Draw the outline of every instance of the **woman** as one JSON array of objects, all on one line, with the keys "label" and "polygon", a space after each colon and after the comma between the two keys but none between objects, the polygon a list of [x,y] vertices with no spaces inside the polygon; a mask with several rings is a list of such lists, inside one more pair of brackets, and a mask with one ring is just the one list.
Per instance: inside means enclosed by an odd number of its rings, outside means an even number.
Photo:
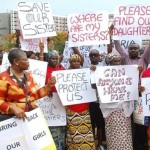
[{"label": "woman", "polygon": [[36,108],[35,102],[34,101],[39,99],[45,96],[49,95],[52,86],[54,86],[55,82],[56,82],[54,77],[50,78],[45,86],[39,89],[37,89],[37,85],[34,80],[32,76],[29,72],[27,72],[29,65],[28,59],[25,52],[21,50],[18,48],[13,48],[10,52],[8,56],[11,66],[4,72],[0,74],[0,121],[2,121],[12,117],[15,115],[20,119],[26,120],[25,119],[26,117],[25,112],[33,109]]},{"label": "woman", "polygon": [[[131,115],[134,109],[133,104],[133,102],[120,102],[116,103],[112,103],[106,104],[101,103],[100,105],[105,121],[105,127],[107,146],[107,150],[133,150],[132,141],[131,121]],[[111,66],[116,65],[121,65],[121,57],[119,53],[114,51],[114,52],[109,53],[106,58],[107,64]]]},{"label": "woman", "polygon": [[[87,103],[83,103],[85,104],[79,104],[67,106],[67,141],[67,149],[70,150],[95,150],[94,136],[93,135],[92,129],[90,116],[89,111],[89,104]],[[70,62],[70,66],[69,69],[79,69],[81,65],[81,57],[77,54],[73,54],[70,59],[69,62]],[[79,120],[81,121],[76,121]]]},{"label": "woman", "polygon": [[[55,142],[55,144],[57,148],[57,150],[65,150],[66,145],[65,142],[65,138],[66,134],[65,127],[63,126],[53,126],[49,127],[53,138]],[[49,52],[49,58],[47,70],[46,79],[46,83],[47,83],[49,78],[52,76],[52,72],[54,71],[63,70],[63,67],[60,68],[59,65],[59,55],[57,51],[55,50],[53,50]],[[51,95],[51,97],[53,93],[56,92],[57,92],[55,87],[52,87]]]}]

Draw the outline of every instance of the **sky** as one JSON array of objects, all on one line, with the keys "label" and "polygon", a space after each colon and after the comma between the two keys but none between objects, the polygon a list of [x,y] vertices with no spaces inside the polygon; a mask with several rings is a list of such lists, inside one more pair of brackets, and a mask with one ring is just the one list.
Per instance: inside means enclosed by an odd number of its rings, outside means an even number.
[{"label": "sky", "polygon": [[[122,5],[134,4],[146,4],[148,5],[150,0],[144,0],[144,3],[143,2],[143,0],[19,0],[20,1],[27,1],[25,2],[31,1],[35,2],[42,1],[50,2],[52,10],[52,14],[55,15],[59,15],[63,16],[67,15],[71,13],[89,12],[90,12],[106,10],[110,12],[108,13],[114,13],[116,7]],[[10,11],[16,9],[16,4],[18,0],[5,0],[0,0],[0,13],[5,13]]]}]

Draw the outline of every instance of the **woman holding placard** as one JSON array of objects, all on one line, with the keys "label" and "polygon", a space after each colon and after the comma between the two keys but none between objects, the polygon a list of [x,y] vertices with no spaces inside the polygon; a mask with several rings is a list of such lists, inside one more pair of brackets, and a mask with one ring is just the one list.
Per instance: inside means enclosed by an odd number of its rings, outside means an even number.
[{"label": "woman holding placard", "polygon": [[[66,107],[67,111],[67,149],[70,150],[93,150],[97,149],[95,147],[94,139],[91,122],[89,111],[89,104],[87,103],[82,104],[70,105]],[[82,61],[80,56],[78,54],[74,54],[69,58],[70,65],[69,69],[79,69]]]},{"label": "woman holding placard", "polygon": [[[132,102],[117,102],[115,103],[100,103],[101,110],[105,119],[105,129],[107,146],[107,150],[133,150],[132,136],[131,123],[131,117],[130,117],[134,109],[133,104]],[[115,51],[114,51],[110,53],[106,56],[106,58],[107,64],[111,66],[117,65],[121,65],[122,62],[121,57],[119,53]],[[90,68],[94,71],[96,68],[97,67],[92,67]]]},{"label": "woman holding placard", "polygon": [[13,48],[9,53],[8,58],[10,62],[11,66],[4,72],[0,74],[0,121],[7,120],[5,119],[11,118],[15,115],[20,119],[21,119],[25,120],[26,116],[25,112],[33,109],[36,108],[35,102],[34,101],[46,96],[49,95],[52,86],[54,86],[55,82],[56,82],[54,77],[50,78],[45,86],[39,89],[37,89],[37,85],[34,80],[31,74],[27,71],[29,66],[28,57],[27,59],[26,53],[18,48]]}]

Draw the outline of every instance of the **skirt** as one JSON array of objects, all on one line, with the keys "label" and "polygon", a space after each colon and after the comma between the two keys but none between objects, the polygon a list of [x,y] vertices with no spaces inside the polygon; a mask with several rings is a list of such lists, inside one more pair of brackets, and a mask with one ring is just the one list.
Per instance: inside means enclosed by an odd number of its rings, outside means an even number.
[{"label": "skirt", "polygon": [[89,113],[89,111],[87,110],[84,111],[79,113],[78,112],[74,112],[67,108],[67,140],[66,138],[67,146],[67,150],[95,150],[95,143],[93,134],[92,129],[91,121]]},{"label": "skirt", "polygon": [[124,110],[118,110],[110,114],[110,116],[106,117],[105,120],[106,139],[107,143],[107,150],[133,150],[132,136],[131,127],[131,118],[129,117],[125,117],[123,111]]}]

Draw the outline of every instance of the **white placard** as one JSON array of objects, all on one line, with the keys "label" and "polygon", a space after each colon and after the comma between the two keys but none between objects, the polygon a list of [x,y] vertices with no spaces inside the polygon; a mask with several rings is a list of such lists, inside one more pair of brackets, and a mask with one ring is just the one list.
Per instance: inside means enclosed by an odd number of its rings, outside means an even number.
[{"label": "white placard", "polygon": [[37,60],[31,59],[29,59],[29,61],[30,65],[28,71],[29,69],[29,71],[32,75],[34,79],[38,85],[39,88],[45,85],[45,81],[47,69],[47,62]]},{"label": "white placard", "polygon": [[[27,51],[31,51],[36,52],[34,53],[40,52],[40,47],[39,46],[41,39],[40,38],[28,39],[23,39],[23,37],[21,36],[19,37],[21,45],[21,49]],[[44,53],[47,53],[48,52],[47,45],[47,38],[42,38],[42,43],[44,43]]]},{"label": "white placard", "polygon": [[147,23],[149,20],[149,10],[150,6],[142,5],[130,5],[126,6],[121,6],[117,7],[114,18],[114,26],[113,39],[119,39],[117,40],[126,39],[149,39],[150,32],[149,28],[149,24]]},{"label": "white placard", "polygon": [[0,148],[3,150],[12,150],[10,149],[19,150],[45,150],[49,149],[56,150],[56,146],[55,145],[48,127],[40,108],[37,108],[29,112],[26,112],[27,119],[25,119],[25,121],[17,119],[17,118],[8,119],[0,122],[0,139],[4,142],[0,142]]},{"label": "white placard", "polygon": [[24,134],[25,132],[26,139],[28,143],[29,147],[29,150],[43,150],[52,149],[56,150],[56,147],[52,144],[54,144],[54,142],[50,133],[50,131],[47,125],[46,120],[45,120],[43,115],[40,109],[38,108],[35,109],[29,112],[26,112],[27,118],[24,123],[22,120],[19,120],[22,127]]},{"label": "white placard", "polygon": [[59,71],[55,71],[51,74],[56,77],[56,85],[55,85],[59,96],[64,106],[69,105],[85,103],[96,101],[96,95],[95,90],[91,88],[90,79],[90,69],[89,68],[85,69],[76,69]]},{"label": "white placard", "polygon": [[[141,49],[142,45],[142,40],[135,40],[137,39],[133,40],[129,40],[128,39],[124,40],[120,40],[120,44],[123,49],[128,53],[128,48],[130,44],[137,43],[140,47]],[[113,50],[116,50],[114,45]]]},{"label": "white placard", "polygon": [[145,87],[144,93],[143,91],[142,93],[142,98],[143,112],[144,116],[150,116],[150,78],[142,78],[141,80],[141,84],[144,88]]},{"label": "white placard", "polygon": [[3,72],[7,70],[7,69],[10,65],[8,58],[8,53],[4,53],[3,55],[2,64],[0,67],[0,72]]},{"label": "white placard", "polygon": [[99,95],[102,103],[111,103],[115,102],[126,101],[137,100],[138,98],[138,86],[139,74],[138,67],[135,65],[125,65],[123,66],[113,66],[101,67],[97,67],[95,73],[96,83]]},{"label": "white placard", "polygon": [[53,20],[53,16],[52,16],[50,4],[47,2],[28,2],[20,1],[22,2],[18,2],[17,5],[18,14],[20,22],[21,28],[23,34],[23,38],[26,39],[39,38],[43,37],[56,36],[56,32],[55,25]]},{"label": "white placard", "polygon": [[[83,67],[86,68],[87,68],[92,65],[89,64],[91,64],[89,56],[90,51],[93,49],[95,49],[99,51],[99,53],[103,55],[103,54],[107,54],[107,45],[105,45],[101,44],[103,45],[88,46],[82,46],[78,47],[78,49],[80,53],[84,58]],[[65,44],[65,47],[63,53],[64,58],[63,59],[61,63],[65,69],[68,69],[70,64],[69,62],[69,58],[72,56],[73,52],[72,48],[68,47],[68,40]]]},{"label": "white placard", "polygon": [[76,14],[72,14],[68,15],[67,21],[69,33],[69,47],[81,46],[86,45],[94,45],[103,44],[107,44],[109,43],[108,24],[108,13],[109,12],[105,11],[97,12],[91,12]]},{"label": "white placard", "polygon": [[53,93],[53,97],[52,98],[48,97],[45,97],[40,100],[36,101],[36,103],[40,108],[41,109],[48,124],[48,126],[65,126],[66,124],[66,110],[64,106],[63,106],[59,97],[57,93],[55,93],[57,92]]}]

